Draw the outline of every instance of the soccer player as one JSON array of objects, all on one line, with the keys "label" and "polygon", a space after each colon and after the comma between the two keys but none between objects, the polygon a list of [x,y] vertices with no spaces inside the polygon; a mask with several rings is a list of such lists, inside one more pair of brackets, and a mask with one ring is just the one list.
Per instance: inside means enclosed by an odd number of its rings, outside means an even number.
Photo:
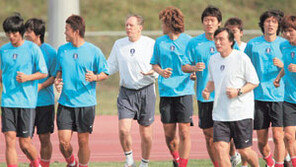
[{"label": "soccer player", "polygon": [[119,122],[119,135],[122,148],[126,157],[126,161],[125,166],[136,166],[133,159],[132,148],[131,127],[132,119],[138,120],[141,139],[142,159],[140,167],[148,167],[149,158],[152,144],[152,123],[154,122],[155,104],[156,97],[155,92],[155,75],[150,64],[150,60],[153,54],[154,40],[146,36],[140,35],[143,29],[144,21],[143,17],[136,14],[128,16],[125,23],[125,28],[127,36],[116,41],[108,59],[109,75],[113,74],[119,71],[120,77],[120,86],[121,86],[117,102]]},{"label": "soccer player", "polygon": [[[159,106],[161,115],[161,119],[164,128],[166,143],[173,157],[174,166],[185,167],[187,164],[191,147],[190,130],[190,123],[192,120],[193,108],[192,95],[194,95],[194,81],[190,79],[190,73],[184,73],[181,69],[181,56],[185,54],[185,48],[191,37],[184,33],[184,17],[180,9],[173,7],[167,7],[159,13],[159,18],[162,23],[162,30],[165,35],[158,38],[155,43],[153,55],[150,63],[153,65],[153,69],[159,74],[158,81],[160,98],[160,102]],[[178,124],[180,140],[180,142],[176,135],[177,130],[176,129]]]},{"label": "soccer player", "polygon": [[102,81],[108,77],[108,72],[106,59],[100,49],[92,44],[84,40],[85,28],[85,23],[83,17],[76,15],[72,15],[66,19],[65,34],[67,43],[59,47],[57,57],[57,77],[62,76],[63,87],[58,103],[59,101],[57,116],[58,135],[60,144],[60,150],[66,161],[68,167],[72,166],[77,167],[78,163],[73,154],[73,150],[70,142],[71,140],[73,131],[78,132],[78,139],[79,149],[78,151],[79,167],[87,167],[90,158],[89,139],[89,134],[92,132],[95,115],[95,107],[97,103],[96,98],[96,82]]},{"label": "soccer player", "polygon": [[243,21],[237,17],[232,17],[234,18],[230,18],[226,21],[224,26],[232,31],[234,35],[236,43],[238,44],[240,51],[244,51],[247,44],[245,42],[241,41],[241,39],[243,35]]},{"label": "soccer player", "polygon": [[258,158],[256,152],[251,149],[252,144],[252,140],[254,109],[254,100],[253,89],[258,86],[259,82],[255,69],[247,55],[240,51],[233,49],[234,44],[235,42],[233,33],[228,28],[219,28],[214,35],[216,48],[219,53],[213,55],[210,59],[208,67],[209,69],[209,81],[206,87],[203,91],[202,94],[205,99],[209,99],[211,91],[212,93],[215,89],[215,96],[213,110],[213,117],[214,123],[213,127],[214,133],[214,145],[218,156],[219,167],[227,167],[231,166],[228,154],[229,152],[229,142],[233,139],[235,146],[241,155],[251,166],[255,167],[259,166]]},{"label": "soccer player", "polygon": [[[284,98],[284,86],[281,80],[281,86],[277,88],[273,87],[273,82],[277,75],[283,67],[282,58],[282,54],[280,50],[280,45],[287,40],[278,36],[280,29],[279,24],[284,14],[280,11],[276,10],[268,10],[261,15],[259,25],[264,35],[250,40],[247,44],[245,52],[251,59],[252,62],[255,67],[260,83],[258,87],[254,90],[255,98],[255,111],[254,128],[257,132],[258,142],[258,147],[268,167],[274,166],[277,167],[283,166],[285,154],[284,136],[283,127],[283,112],[282,105]],[[268,129],[271,122],[272,124],[273,139],[275,146],[274,152],[275,163],[272,157],[271,149],[268,143]]]},{"label": "soccer player", "polygon": [[291,15],[289,16],[285,16],[281,22],[282,31],[285,37],[288,41],[284,42],[280,47],[283,55],[283,59],[284,67],[276,78],[274,83],[276,87],[279,87],[281,78],[285,75],[284,81],[285,85],[285,93],[283,107],[283,117],[285,137],[286,142],[288,151],[290,155],[293,167],[296,167],[296,147],[295,143],[296,123],[295,117],[296,111],[296,60],[295,56],[296,50],[296,16]]},{"label": "soccer player", "polygon": [[[198,106],[199,118],[199,126],[203,131],[206,141],[207,150],[213,164],[216,167],[218,166],[218,162],[215,157],[214,153],[213,140],[213,127],[212,112],[213,106],[214,94],[213,92],[208,100],[203,99],[202,94],[202,90],[205,88],[208,81],[208,63],[211,56],[217,53],[214,41],[214,32],[220,27],[222,19],[222,15],[220,10],[216,7],[212,6],[208,6],[202,13],[201,20],[203,25],[204,33],[198,36],[191,39],[186,48],[186,55],[182,57],[182,70],[187,73],[191,73],[195,72],[197,79],[197,84],[196,93]],[[240,161],[240,155],[236,154],[232,159],[231,157],[232,163],[235,167]]]},{"label": "soccer player", "polygon": [[0,73],[3,89],[1,102],[2,118],[2,132],[4,133],[6,145],[6,162],[8,167],[17,167],[18,164],[17,159],[17,155],[15,146],[16,142],[16,137],[19,137],[19,141],[20,147],[23,152],[31,162],[29,166],[38,167],[40,166],[38,158],[38,154],[35,147],[32,145],[31,138],[33,134],[33,130],[35,118],[35,109],[37,101],[38,87],[38,80],[47,77],[47,68],[40,48],[32,42],[24,40],[23,37],[25,30],[23,19],[18,13],[5,19],[3,23],[3,28],[10,42],[2,46],[0,50],[1,61],[1,69]]},{"label": "soccer player", "polygon": [[56,51],[53,47],[46,43],[44,43],[45,27],[45,23],[42,19],[32,18],[25,23],[25,28],[26,30],[25,35],[26,39],[33,42],[39,46],[43,54],[48,70],[48,77],[41,80],[39,80],[38,89],[38,97],[36,111],[35,125],[37,129],[37,133],[41,144],[40,149],[40,157],[41,155],[40,164],[44,167],[49,167],[51,157],[52,153],[52,144],[50,140],[50,134],[53,133],[54,127],[54,114],[55,116],[54,107],[54,93],[53,88],[54,78],[53,74],[56,66]]}]

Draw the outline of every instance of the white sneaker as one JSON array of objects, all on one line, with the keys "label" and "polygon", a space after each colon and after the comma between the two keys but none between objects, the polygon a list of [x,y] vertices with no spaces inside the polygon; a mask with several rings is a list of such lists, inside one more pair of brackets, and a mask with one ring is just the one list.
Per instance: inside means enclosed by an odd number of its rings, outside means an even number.
[{"label": "white sneaker", "polygon": [[136,164],[134,163],[130,166],[127,165],[129,164],[125,163],[124,167],[132,167],[136,167]]},{"label": "white sneaker", "polygon": [[232,167],[236,167],[240,162],[241,164],[241,155],[238,153],[236,153],[236,155],[231,157],[230,159]]}]

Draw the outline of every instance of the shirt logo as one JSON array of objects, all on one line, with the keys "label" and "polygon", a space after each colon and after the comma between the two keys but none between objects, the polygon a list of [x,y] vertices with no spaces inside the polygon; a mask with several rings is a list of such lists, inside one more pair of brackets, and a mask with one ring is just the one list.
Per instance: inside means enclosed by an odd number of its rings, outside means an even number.
[{"label": "shirt logo", "polygon": [[214,53],[215,52],[215,48],[213,47],[210,48],[210,53]]},{"label": "shirt logo", "polygon": [[129,50],[131,51],[130,52],[131,56],[133,56],[135,52],[135,49],[133,48]]},{"label": "shirt logo", "polygon": [[12,56],[14,60],[16,60],[18,55],[19,54],[13,54],[13,56]]},{"label": "shirt logo", "polygon": [[225,65],[221,65],[220,68],[221,71],[224,71],[225,67]]},{"label": "shirt logo", "polygon": [[170,50],[173,51],[175,50],[175,46],[173,44],[171,47],[170,45]]},{"label": "shirt logo", "polygon": [[291,56],[293,60],[294,59],[295,53],[296,52],[291,52]]},{"label": "shirt logo", "polygon": [[271,52],[271,48],[266,48],[266,53],[270,53]]},{"label": "shirt logo", "polygon": [[74,59],[77,59],[78,58],[78,54],[76,53],[74,53],[73,56]]}]

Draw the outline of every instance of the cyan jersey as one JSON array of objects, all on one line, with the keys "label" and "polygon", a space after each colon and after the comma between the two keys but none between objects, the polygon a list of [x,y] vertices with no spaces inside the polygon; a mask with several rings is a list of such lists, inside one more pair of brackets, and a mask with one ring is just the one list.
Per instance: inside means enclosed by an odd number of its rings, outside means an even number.
[{"label": "cyan jersey", "polygon": [[84,107],[93,106],[97,104],[96,97],[96,82],[89,82],[85,80],[85,75],[87,71],[92,71],[96,74],[100,74],[102,72],[108,74],[107,63],[105,58],[103,54],[99,48],[90,43],[86,42],[81,46],[77,47],[73,46],[71,42],[63,45],[58,49],[58,53],[57,70],[62,72],[63,86],[62,92],[58,102],[62,105],[70,107]]},{"label": "cyan jersey", "polygon": [[284,101],[296,104],[296,74],[295,72],[291,72],[288,70],[288,66],[292,63],[292,64],[296,64],[296,46],[291,45],[288,40],[287,42],[282,43],[281,48],[280,46],[283,56],[284,67],[285,73],[284,80],[285,86],[285,90]]},{"label": "cyan jersey", "polygon": [[162,69],[171,68],[172,70],[172,74],[169,78],[165,78],[159,75],[158,80],[158,84],[160,97],[174,97],[188,95],[194,95],[194,82],[190,78],[190,73],[184,73],[181,69],[182,59],[181,61],[181,56],[184,56],[185,50],[187,44],[191,38],[190,36],[184,33],[181,33],[177,40],[171,40],[168,35],[160,36],[162,37],[157,38],[154,47],[154,51],[150,63],[154,65],[154,64],[158,64]]},{"label": "cyan jersey", "polygon": [[21,72],[27,75],[33,74],[37,72],[43,73],[47,73],[47,69],[46,64],[41,51],[38,45],[37,45],[32,42],[24,40],[24,43],[18,47],[14,47],[10,42],[2,46],[0,50],[1,61],[2,79],[2,85],[3,87],[1,105],[2,107],[21,108],[35,108],[37,104],[38,86],[38,80],[24,82],[20,83],[16,80],[17,72]]},{"label": "cyan jersey", "polygon": [[[52,77],[56,66],[56,56],[57,54],[55,49],[50,45],[46,43],[43,43],[40,47],[40,48],[42,52],[47,66],[48,72],[48,77],[43,79],[39,80],[39,83],[43,83],[44,82],[50,77]],[[51,85],[43,89],[41,89],[38,93],[37,107],[38,106],[43,106],[54,105],[54,94],[53,85]]]},{"label": "cyan jersey", "polygon": [[273,64],[273,59],[276,58],[280,59],[282,62],[282,54],[280,49],[280,45],[287,40],[281,37],[277,37],[273,42],[269,42],[265,40],[264,36],[260,36],[250,40],[247,44],[245,49],[245,53],[249,56],[256,70],[260,83],[258,87],[254,89],[255,100],[272,102],[283,101],[284,99],[284,84],[281,80],[281,85],[278,89],[274,87],[273,82],[276,77],[281,69]]}]

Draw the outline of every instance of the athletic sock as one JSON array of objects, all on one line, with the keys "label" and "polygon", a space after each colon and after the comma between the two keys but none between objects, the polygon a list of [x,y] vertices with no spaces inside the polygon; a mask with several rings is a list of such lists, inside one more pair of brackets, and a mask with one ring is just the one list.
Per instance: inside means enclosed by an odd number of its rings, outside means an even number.
[{"label": "athletic sock", "polygon": [[19,165],[15,164],[13,165],[7,165],[7,167],[17,167]]},{"label": "athletic sock", "polygon": [[276,162],[274,167],[284,167],[284,162]]},{"label": "athletic sock", "polygon": [[265,157],[264,156],[264,160],[265,160],[267,165],[271,167],[272,166],[276,163],[275,162],[272,157],[272,155],[270,152],[269,155]]},{"label": "athletic sock", "polygon": [[174,162],[175,160],[178,164],[180,161],[179,152],[177,151],[173,151],[175,152],[171,152],[171,155],[173,156]]},{"label": "athletic sock", "polygon": [[148,167],[149,160],[147,160],[142,158],[141,162],[139,167]]},{"label": "athletic sock", "polygon": [[88,162],[87,164],[83,164],[79,163],[79,167],[88,167]]},{"label": "athletic sock", "polygon": [[295,167],[296,167],[296,156],[292,157],[291,156],[292,166]]},{"label": "athletic sock", "polygon": [[48,160],[40,159],[40,162],[39,162],[42,167],[49,167],[50,163],[50,160]]},{"label": "athletic sock", "polygon": [[240,166],[243,167],[249,167],[247,166]]},{"label": "athletic sock", "polygon": [[219,165],[218,161],[214,161],[216,162],[213,162],[214,167],[219,167]]},{"label": "athletic sock", "polygon": [[187,167],[188,159],[186,159],[180,158],[179,167]]},{"label": "athletic sock", "polygon": [[75,166],[76,164],[74,155],[72,154],[70,157],[66,158],[65,159],[69,166]]},{"label": "athletic sock", "polygon": [[129,152],[124,152],[124,153],[126,157],[126,163],[128,166],[132,166],[130,165],[134,164],[133,153],[132,151],[127,151]]},{"label": "athletic sock", "polygon": [[39,167],[40,163],[39,165],[39,160],[37,159],[33,160],[31,160],[31,164],[30,162],[31,167]]}]

